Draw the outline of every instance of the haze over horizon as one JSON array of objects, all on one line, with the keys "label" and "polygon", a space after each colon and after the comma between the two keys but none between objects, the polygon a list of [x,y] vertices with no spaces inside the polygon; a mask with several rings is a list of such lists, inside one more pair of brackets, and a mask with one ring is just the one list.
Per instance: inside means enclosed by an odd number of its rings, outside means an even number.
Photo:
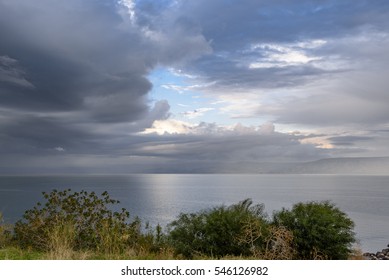
[{"label": "haze over horizon", "polygon": [[272,170],[293,166],[296,171],[305,163],[325,159],[329,170],[340,166],[335,159],[361,158],[372,159],[389,157],[389,2],[380,0],[334,0],[297,1],[245,0],[241,1],[203,0],[190,1],[180,0],[0,0],[0,174],[128,173],[179,172],[254,172],[271,163]]}]

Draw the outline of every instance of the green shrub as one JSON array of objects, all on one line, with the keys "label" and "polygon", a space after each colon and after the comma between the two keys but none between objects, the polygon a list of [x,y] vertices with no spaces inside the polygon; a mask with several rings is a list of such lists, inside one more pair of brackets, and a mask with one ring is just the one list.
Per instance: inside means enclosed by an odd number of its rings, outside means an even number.
[{"label": "green shrub", "polygon": [[0,249],[5,247],[10,242],[11,238],[11,228],[9,225],[5,224],[4,223],[2,213],[0,213]]},{"label": "green shrub", "polygon": [[76,250],[81,249],[87,249],[103,251],[107,250],[112,251],[124,250],[125,247],[135,242],[140,233],[140,222],[136,218],[131,224],[127,223],[130,213],[123,208],[120,212],[112,212],[107,206],[119,203],[119,201],[111,199],[107,192],[103,192],[99,198],[94,192],[89,193],[85,191],[71,193],[70,189],[62,191],[53,190],[50,194],[43,192],[44,204],[39,203],[31,209],[26,211],[23,216],[24,220],[20,220],[15,224],[14,233],[15,239],[23,248],[28,247],[35,249],[46,251],[56,250],[56,246],[67,244],[67,248]]},{"label": "green shrub", "polygon": [[1,211],[0,214],[0,250],[5,244],[5,235],[4,231],[3,218]]},{"label": "green shrub", "polygon": [[299,259],[347,259],[352,251],[352,245],[355,241],[355,234],[353,231],[354,225],[353,221],[348,218],[346,214],[339,210],[335,205],[325,200],[325,202],[319,202],[299,203],[293,206],[292,210],[286,210],[285,208],[280,211],[275,213],[273,217],[275,226],[283,226],[293,232],[293,245]]},{"label": "green shrub", "polygon": [[[238,256],[246,256],[252,254],[254,247],[259,248],[264,246],[264,241],[268,225],[263,212],[263,205],[252,205],[251,199],[247,199],[239,203],[228,207],[222,206],[208,210],[204,210],[197,213],[184,214],[180,214],[177,220],[173,221],[169,226],[169,231],[168,236],[172,245],[175,249],[176,254],[181,254],[187,258],[191,258],[195,255],[203,255],[213,257],[221,257],[229,255]],[[251,239],[247,230],[251,230],[255,237]],[[256,226],[252,229],[247,225],[254,225]]]}]

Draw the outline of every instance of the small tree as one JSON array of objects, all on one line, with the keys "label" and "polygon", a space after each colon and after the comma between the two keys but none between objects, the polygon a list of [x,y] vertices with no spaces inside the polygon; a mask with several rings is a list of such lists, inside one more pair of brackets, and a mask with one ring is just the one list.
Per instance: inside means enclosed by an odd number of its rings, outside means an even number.
[{"label": "small tree", "polygon": [[39,203],[32,209],[26,211],[23,217],[24,219],[17,222],[14,229],[16,239],[22,247],[30,247],[41,250],[47,251],[52,249],[53,244],[68,244],[73,249],[85,249],[102,250],[113,249],[116,251],[123,248],[130,243],[134,241],[139,234],[139,220],[137,219],[128,225],[129,212],[122,208],[121,212],[112,212],[107,206],[119,203],[119,201],[111,199],[107,192],[103,192],[99,198],[94,192],[89,193],[85,191],[71,193],[70,189],[62,191],[53,190],[49,193],[43,192],[43,196],[46,201],[43,205]]},{"label": "small tree", "polygon": [[286,210],[285,208],[274,214],[274,224],[277,226],[284,226],[293,233],[293,245],[299,259],[347,259],[352,251],[352,245],[355,241],[355,233],[353,232],[354,224],[352,220],[348,218],[346,214],[341,211],[327,200],[323,202],[319,202],[299,203],[293,206],[292,210]]},{"label": "small tree", "polygon": [[[262,246],[266,235],[267,225],[263,211],[263,204],[253,205],[251,199],[247,199],[239,203],[228,207],[222,206],[208,210],[204,210],[197,213],[184,214],[180,214],[178,219],[174,221],[169,225],[170,229],[169,236],[171,242],[177,254],[181,254],[188,258],[192,258],[196,254],[204,255],[214,257],[220,257],[228,255],[251,255],[253,251],[253,246]],[[242,242],[242,238],[248,236],[252,236],[247,225],[255,225],[252,232],[255,236],[247,242]]]}]

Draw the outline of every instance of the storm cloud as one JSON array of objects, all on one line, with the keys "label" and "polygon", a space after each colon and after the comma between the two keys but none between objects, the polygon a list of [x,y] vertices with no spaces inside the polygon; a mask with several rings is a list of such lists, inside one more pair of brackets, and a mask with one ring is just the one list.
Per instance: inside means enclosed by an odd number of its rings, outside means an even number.
[{"label": "storm cloud", "polygon": [[[108,136],[105,131],[111,131],[110,126],[125,124],[127,130],[123,134],[140,131],[151,125],[155,119],[164,119],[168,113],[168,103],[161,101],[152,106],[147,95],[152,86],[147,76],[151,69],[162,63],[176,63],[207,51],[208,46],[200,33],[193,39],[193,33],[187,36],[178,26],[171,35],[160,29],[152,32],[138,26],[132,18],[130,8],[121,2],[113,1],[72,0],[68,1],[15,1],[1,0],[0,5],[0,85],[1,148],[2,152],[36,153],[51,152],[57,147],[57,151],[80,152],[98,152]],[[174,46],[180,49],[195,45],[193,51],[188,50],[184,53],[177,53],[167,45],[162,46],[158,40],[169,42],[174,39],[168,36],[179,36],[183,39]]]}]

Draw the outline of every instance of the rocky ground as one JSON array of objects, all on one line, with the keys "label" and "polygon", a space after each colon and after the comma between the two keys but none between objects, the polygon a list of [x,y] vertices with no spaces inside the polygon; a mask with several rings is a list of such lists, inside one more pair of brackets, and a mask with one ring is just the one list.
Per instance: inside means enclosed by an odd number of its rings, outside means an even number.
[{"label": "rocky ground", "polygon": [[389,244],[388,244],[387,248],[381,250],[376,253],[364,253],[363,255],[366,259],[371,260],[389,260]]}]

